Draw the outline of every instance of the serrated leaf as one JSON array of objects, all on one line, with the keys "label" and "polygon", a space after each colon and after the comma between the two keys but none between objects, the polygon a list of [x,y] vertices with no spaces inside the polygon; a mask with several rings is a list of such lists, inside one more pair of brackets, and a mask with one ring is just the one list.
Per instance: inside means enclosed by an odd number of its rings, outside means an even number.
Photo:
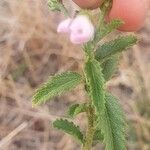
[{"label": "serrated leaf", "polygon": [[68,115],[73,118],[77,115],[81,113],[86,111],[86,104],[75,104],[71,106],[68,111]]},{"label": "serrated leaf", "polygon": [[125,143],[125,123],[123,113],[121,109],[121,107],[118,102],[116,98],[113,96],[109,94],[107,94],[106,97],[106,108],[105,113],[102,117],[100,121],[101,129],[102,133],[104,136],[104,143],[106,147],[105,146],[105,150],[126,150]]},{"label": "serrated leaf", "polygon": [[129,36],[121,36],[114,40],[107,42],[102,45],[98,47],[95,53],[95,57],[98,61],[102,61],[103,59],[107,59],[113,55],[117,55],[116,54],[125,50],[131,46],[135,44],[136,44],[137,40],[137,38],[136,37],[132,35],[127,35]]},{"label": "serrated leaf", "polygon": [[53,123],[54,128],[56,128],[63,131],[64,132],[70,135],[71,135],[81,143],[83,143],[83,135],[80,130],[78,126],[76,126],[73,122],[69,122],[68,120],[59,119],[54,122]]},{"label": "serrated leaf", "polygon": [[118,65],[118,57],[119,59],[118,55],[114,55],[116,56],[113,56],[105,61],[101,64],[102,68],[102,72],[104,76],[105,81],[108,81],[112,76],[117,69]]},{"label": "serrated leaf", "polygon": [[116,19],[114,20],[113,20],[107,24],[102,28],[101,28],[99,33],[98,34],[98,39],[100,40],[108,34],[112,32],[114,30],[120,27],[123,23],[123,21]]},{"label": "serrated leaf", "polygon": [[33,105],[39,105],[45,102],[50,99],[54,98],[54,97],[59,95],[63,93],[69,91],[67,90],[71,90],[77,86],[80,82],[82,77],[78,73],[72,72],[66,72],[64,73],[63,73],[56,75],[52,77],[42,86],[36,91],[32,101]]},{"label": "serrated leaf", "polygon": [[101,130],[96,130],[93,138],[95,142],[96,141],[102,141],[103,139],[104,138],[102,133]]},{"label": "serrated leaf", "polygon": [[101,67],[100,66],[99,62],[94,59],[90,60],[88,60],[85,64],[85,73],[86,77],[89,90],[89,94],[90,94],[89,96],[91,97],[92,103],[94,106],[96,110],[96,113],[99,114],[103,112],[105,108],[105,101],[104,84],[104,80]]}]

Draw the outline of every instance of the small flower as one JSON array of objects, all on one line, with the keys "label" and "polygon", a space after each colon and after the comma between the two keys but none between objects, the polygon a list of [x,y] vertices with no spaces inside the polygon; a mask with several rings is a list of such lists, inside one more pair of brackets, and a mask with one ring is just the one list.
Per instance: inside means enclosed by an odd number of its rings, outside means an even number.
[{"label": "small flower", "polygon": [[80,15],[78,16],[74,19],[69,18],[63,21],[58,25],[57,32],[62,33],[69,33],[70,35],[70,41],[75,44],[82,44],[86,43],[94,38],[94,27],[92,23],[87,16],[83,15]]},{"label": "small flower", "polygon": [[69,18],[65,20],[60,23],[57,28],[57,32],[60,33],[69,33],[70,32],[70,28],[69,27],[72,21],[72,20],[73,19]]},{"label": "small flower", "polygon": [[75,44],[82,44],[87,42],[93,39],[94,35],[94,27],[92,23],[87,16],[83,15],[80,15],[76,17],[73,21],[70,26],[70,33],[71,31],[70,38],[71,42]]}]

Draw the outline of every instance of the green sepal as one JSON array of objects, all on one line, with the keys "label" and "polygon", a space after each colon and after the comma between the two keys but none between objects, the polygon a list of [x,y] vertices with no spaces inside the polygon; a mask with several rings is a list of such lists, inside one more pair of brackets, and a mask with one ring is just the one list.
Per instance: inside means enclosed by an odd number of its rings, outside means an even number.
[{"label": "green sepal", "polygon": [[120,36],[116,39],[105,43],[97,48],[96,52],[95,53],[95,58],[99,61],[103,61],[105,58],[105,60],[112,56],[117,54],[136,44],[137,41],[137,37],[133,35],[130,35],[126,36]]},{"label": "green sepal", "polygon": [[72,136],[81,143],[83,143],[83,138],[84,140],[83,135],[78,126],[77,126],[72,122],[69,121],[65,119],[57,119],[57,120],[53,122],[53,127],[58,129],[59,130],[60,130]]},{"label": "green sepal", "polygon": [[39,105],[46,102],[46,101],[55,97],[56,96],[58,96],[63,93],[73,89],[80,83],[82,79],[81,75],[75,72],[67,72],[59,74],[58,74],[52,77],[50,77],[50,79],[43,85],[38,89],[36,91],[33,97],[32,102],[33,106],[38,105]]},{"label": "green sepal", "polygon": [[101,67],[100,68],[100,64],[97,60],[93,59],[88,59],[88,60],[85,64],[85,74],[86,78],[87,82],[86,80],[88,87],[88,93],[92,101],[92,103],[95,108],[97,115],[101,114],[104,111],[105,107],[105,99],[104,84],[104,80]]},{"label": "green sepal", "polygon": [[102,72],[104,76],[105,81],[109,81],[107,80],[111,79],[112,75],[114,74],[117,69],[118,65],[119,57],[118,55],[115,55],[105,61],[101,64],[102,70]]},{"label": "green sepal", "polygon": [[68,114],[71,118],[73,118],[77,116],[79,114],[86,111],[87,106],[85,105],[87,104],[73,104],[73,105],[69,107]]},{"label": "green sepal", "polygon": [[121,107],[118,102],[116,98],[110,94],[107,93],[106,96],[106,107],[104,115],[101,117],[100,124],[100,128],[104,137],[105,150],[126,150],[125,143],[125,126],[126,126],[123,113]]}]

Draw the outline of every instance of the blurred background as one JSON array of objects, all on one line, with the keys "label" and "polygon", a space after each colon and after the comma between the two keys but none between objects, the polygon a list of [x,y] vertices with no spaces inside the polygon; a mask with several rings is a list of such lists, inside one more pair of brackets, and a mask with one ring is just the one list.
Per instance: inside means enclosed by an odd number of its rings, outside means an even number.
[{"label": "blurred background", "polygon": [[[63,133],[52,128],[51,122],[60,116],[66,116],[67,107],[73,103],[85,101],[86,97],[82,86],[78,86],[74,91],[69,92],[62,96],[55,98],[56,99],[40,107],[32,108],[31,103],[31,98],[36,88],[42,83],[47,80],[48,76],[60,72],[68,70],[73,70],[78,71],[82,69],[83,59],[83,54],[81,48],[70,43],[66,36],[58,35],[56,31],[56,26],[63,17],[59,14],[50,12],[48,9],[46,0],[0,0],[0,150],[78,150],[79,146],[70,136]],[[137,34],[139,41],[138,45],[127,51],[121,56],[118,70],[111,81],[107,85],[108,90],[119,98],[125,112],[126,118],[128,124],[127,129],[127,150],[150,150],[150,13],[144,26]],[[84,130],[86,120],[84,119],[84,115],[79,115],[75,121],[79,126],[80,124]],[[98,144],[92,149],[96,150],[103,149],[102,145]],[[70,6],[69,2],[66,3]]]}]

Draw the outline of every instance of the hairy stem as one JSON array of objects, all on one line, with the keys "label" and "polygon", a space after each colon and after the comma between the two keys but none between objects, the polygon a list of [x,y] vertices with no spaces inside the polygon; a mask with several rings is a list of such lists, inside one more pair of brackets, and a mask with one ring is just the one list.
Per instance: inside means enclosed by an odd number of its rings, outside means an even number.
[{"label": "hairy stem", "polygon": [[[86,135],[85,140],[83,145],[82,150],[91,150],[93,142],[93,141],[95,130],[94,118],[95,119],[94,109],[92,108],[91,101],[88,101],[89,106],[87,110],[87,114],[88,122]],[[102,28],[104,28],[105,24],[105,16],[107,12],[111,6],[111,0],[105,0],[102,6],[101,7],[101,17],[100,15],[98,26],[96,30],[97,33],[102,32],[101,29]],[[86,55],[86,60],[91,59],[95,58],[94,57],[94,49],[96,45],[100,39],[99,34],[95,34],[95,38],[91,41],[86,44],[83,49]],[[86,79],[86,84],[88,88],[88,79]],[[86,89],[87,93],[89,93],[88,89]]]},{"label": "hairy stem", "polygon": [[94,133],[95,133],[94,122],[94,115],[93,110],[91,106],[89,106],[87,110],[87,114],[88,122],[87,130],[86,134],[85,141],[83,145],[82,150],[90,150],[92,146]]}]

